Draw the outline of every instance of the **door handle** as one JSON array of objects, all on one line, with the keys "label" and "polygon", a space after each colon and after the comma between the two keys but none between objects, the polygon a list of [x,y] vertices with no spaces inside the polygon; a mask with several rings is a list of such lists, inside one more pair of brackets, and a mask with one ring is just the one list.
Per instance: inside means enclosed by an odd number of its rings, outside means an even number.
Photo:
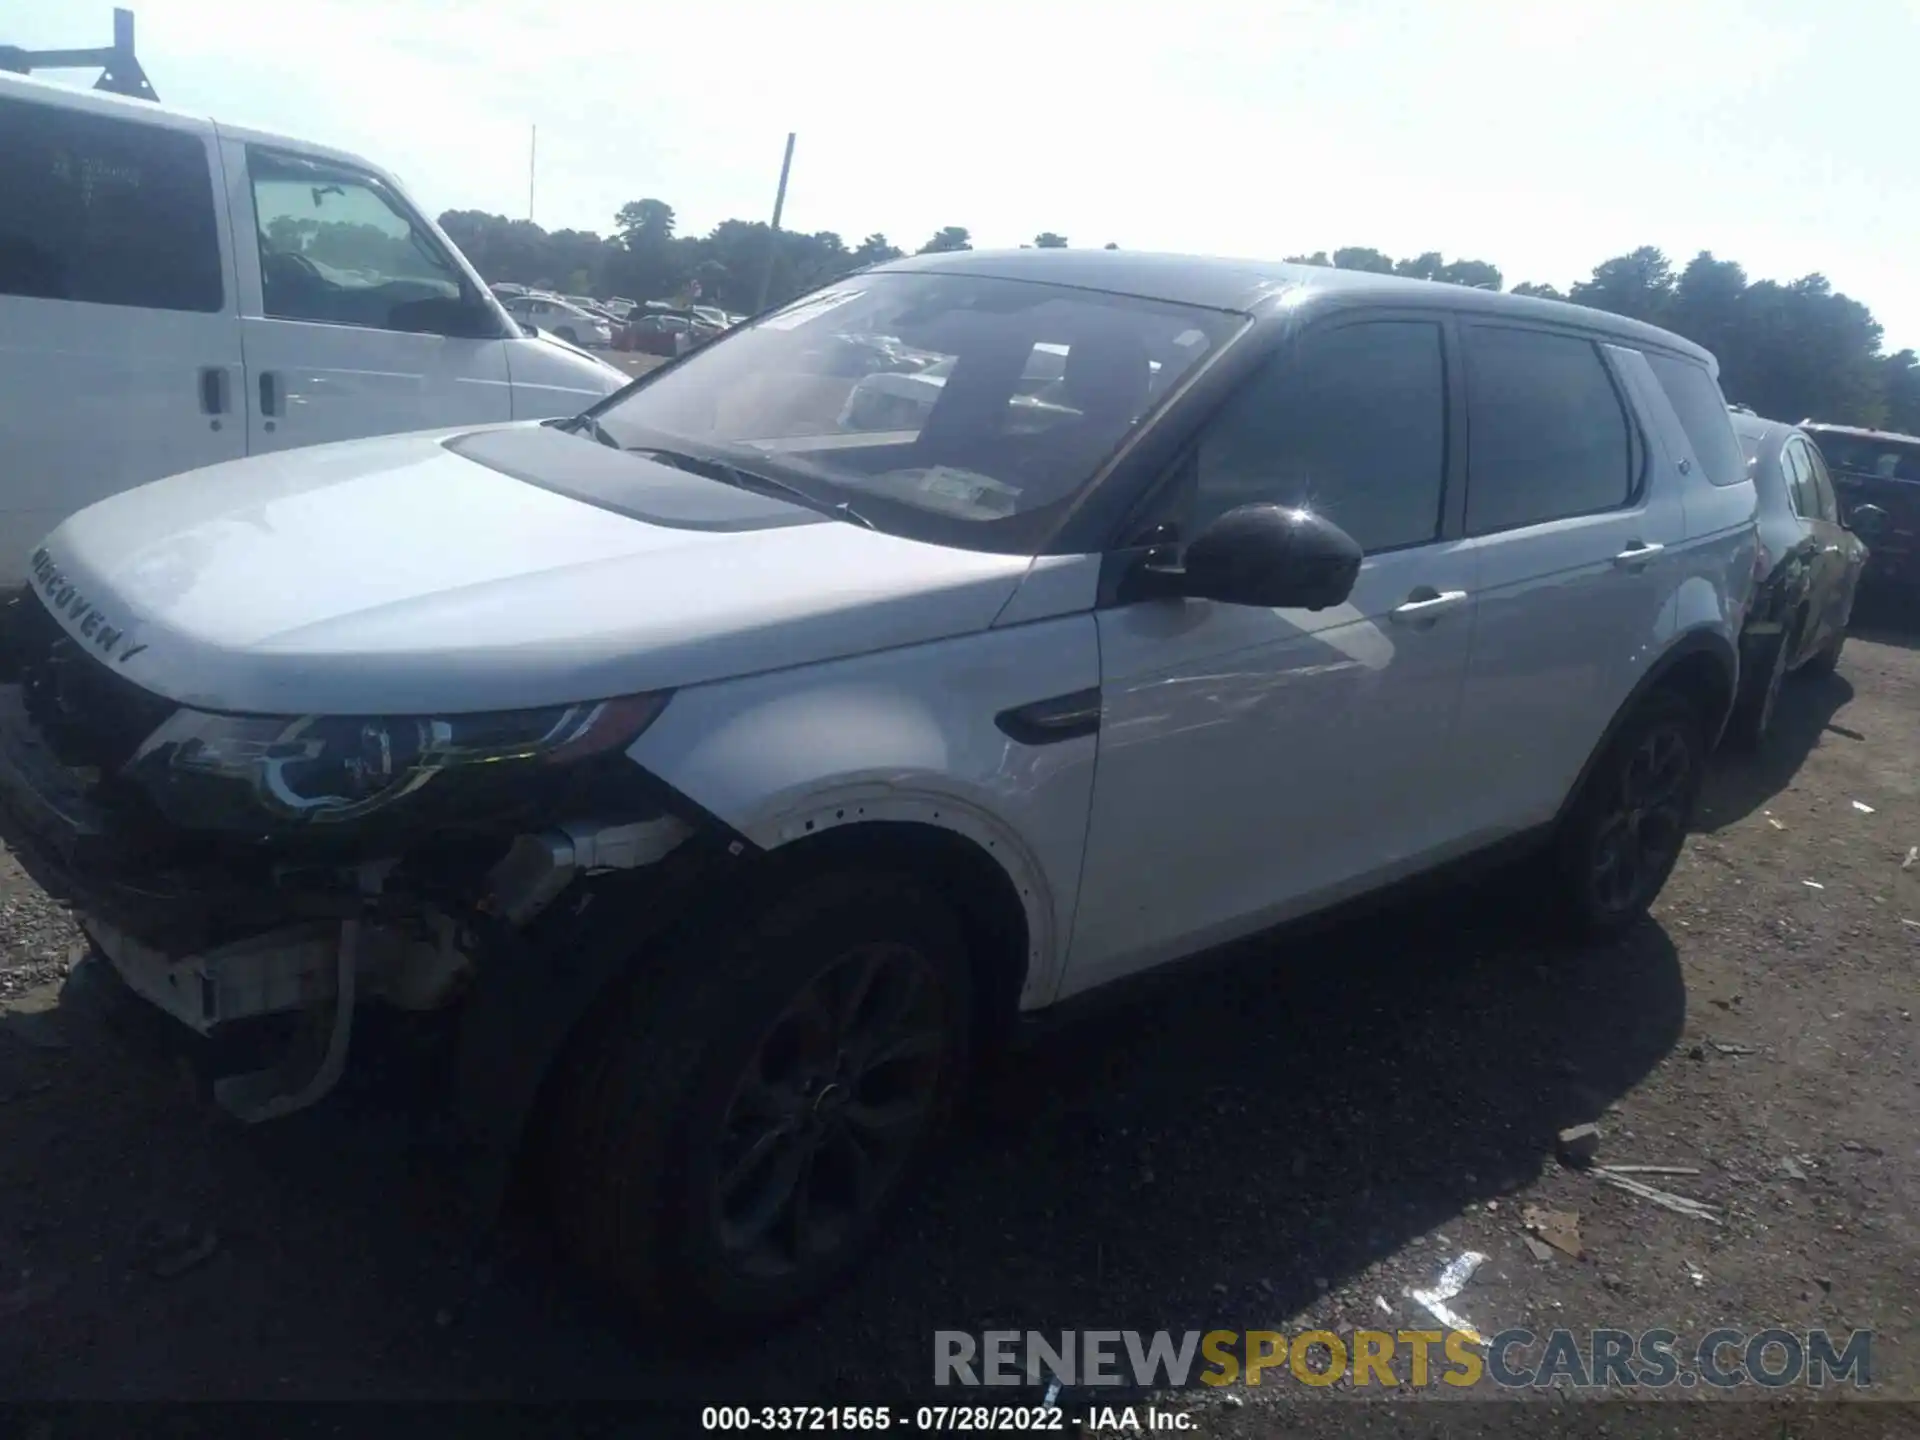
[{"label": "door handle", "polygon": [[275,372],[263,371],[258,378],[259,402],[262,416],[275,417],[279,415],[279,389],[278,378]]},{"label": "door handle", "polygon": [[1636,541],[1613,557],[1612,562],[1615,567],[1622,570],[1637,571],[1644,568],[1666,548],[1662,543]]},{"label": "door handle", "polygon": [[218,416],[226,413],[228,392],[227,372],[224,366],[204,367],[200,372],[200,395],[203,414]]},{"label": "door handle", "polygon": [[1430,622],[1465,604],[1469,597],[1466,591],[1437,591],[1429,587],[1420,587],[1413,592],[1405,602],[1389,611],[1389,618],[1396,623],[1407,624]]}]

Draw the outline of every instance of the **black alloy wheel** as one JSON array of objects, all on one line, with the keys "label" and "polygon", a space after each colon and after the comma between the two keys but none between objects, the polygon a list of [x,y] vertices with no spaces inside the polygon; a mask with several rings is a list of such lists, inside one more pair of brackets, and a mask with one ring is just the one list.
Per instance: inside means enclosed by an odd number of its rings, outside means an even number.
[{"label": "black alloy wheel", "polygon": [[805,983],[762,1038],[737,1082],[720,1126],[711,1176],[709,1217],[716,1249],[745,1275],[768,1279],[786,1276],[831,1253],[865,1228],[935,1116],[947,1043],[940,986],[928,958],[906,945],[883,942],[860,945],[831,960]]},{"label": "black alloy wheel", "polygon": [[1589,884],[1596,907],[1605,914],[1628,914],[1644,909],[1663,885],[1684,844],[1696,783],[1692,738],[1681,720],[1674,719],[1643,729],[1615,773],[1611,803],[1603,812],[1590,856]]}]

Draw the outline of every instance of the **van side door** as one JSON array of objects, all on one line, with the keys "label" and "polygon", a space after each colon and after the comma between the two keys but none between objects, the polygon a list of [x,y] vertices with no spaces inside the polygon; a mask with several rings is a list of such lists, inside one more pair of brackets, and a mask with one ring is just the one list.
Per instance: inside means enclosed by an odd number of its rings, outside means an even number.
[{"label": "van side door", "polygon": [[339,160],[222,134],[238,263],[251,453],[414,430],[510,420],[513,412],[504,319],[401,193],[380,176]]},{"label": "van side door", "polygon": [[0,586],[20,583],[33,548],[66,517],[100,499],[173,473],[240,456],[245,448],[241,355],[230,238],[217,184],[218,158],[211,124],[157,110],[129,118],[124,107],[86,93],[6,87],[0,91],[0,367]]}]

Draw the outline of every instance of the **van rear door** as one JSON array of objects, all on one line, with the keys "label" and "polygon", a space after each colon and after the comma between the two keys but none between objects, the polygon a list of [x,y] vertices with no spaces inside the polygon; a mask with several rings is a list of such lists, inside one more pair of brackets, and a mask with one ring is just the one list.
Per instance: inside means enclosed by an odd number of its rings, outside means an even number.
[{"label": "van rear door", "polygon": [[64,518],[100,499],[169,474],[245,454],[246,432],[240,392],[242,373],[230,234],[220,194],[213,126],[154,106],[0,77],[0,309],[0,587],[21,583],[31,551]]}]

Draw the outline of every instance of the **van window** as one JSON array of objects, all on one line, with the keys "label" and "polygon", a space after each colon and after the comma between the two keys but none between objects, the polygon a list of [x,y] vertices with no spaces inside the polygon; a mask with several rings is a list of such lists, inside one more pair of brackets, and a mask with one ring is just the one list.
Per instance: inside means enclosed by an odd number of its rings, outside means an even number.
[{"label": "van window", "polygon": [[1698,362],[1647,351],[1644,356],[1673,407],[1699,463],[1711,484],[1728,487],[1746,478],[1747,473],[1722,392],[1708,370]]},{"label": "van window", "polygon": [[164,127],[109,118],[59,106],[0,99],[0,294],[162,310],[214,313],[224,309],[223,274],[207,146],[198,135]]},{"label": "van window", "polygon": [[1467,333],[1470,405],[1466,527],[1470,534],[1483,534],[1568,517],[1602,512],[1625,504],[1633,487],[1629,420],[1596,345],[1576,337],[1509,328],[1474,326]]},{"label": "van window", "polygon": [[1446,408],[1441,329],[1431,322],[1371,321],[1308,333],[1295,353],[1277,360],[1232,398],[1203,434],[1197,451],[1195,505],[1180,527],[1189,537],[1231,508],[1259,502],[1311,507],[1341,526],[1368,554],[1428,542],[1437,536],[1444,476]]},{"label": "van window", "polygon": [[463,276],[395,196],[372,177],[310,159],[250,148],[247,155],[258,229],[264,314],[271,318],[397,330],[422,329],[405,307],[424,301],[455,301],[463,294]]}]

